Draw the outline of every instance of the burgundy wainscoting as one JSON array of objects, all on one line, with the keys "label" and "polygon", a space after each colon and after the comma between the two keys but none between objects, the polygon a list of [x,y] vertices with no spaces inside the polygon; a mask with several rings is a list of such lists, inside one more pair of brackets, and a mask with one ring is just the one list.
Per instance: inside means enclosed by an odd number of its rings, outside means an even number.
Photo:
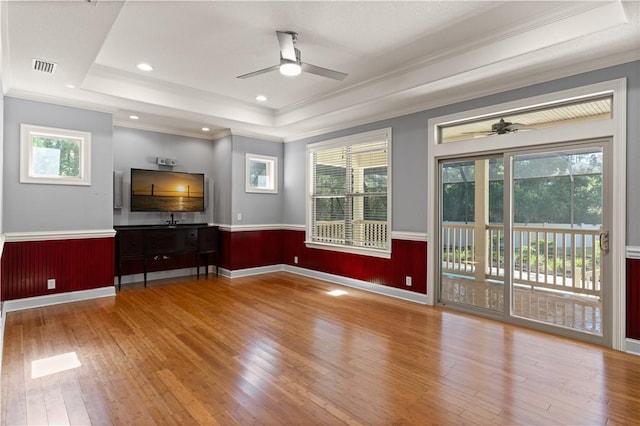
[{"label": "burgundy wainscoting", "polygon": [[[427,266],[426,262],[427,250],[427,243],[423,241],[413,241],[396,239],[392,240],[392,259],[386,259],[332,251],[307,248],[304,243],[305,231],[282,230],[283,252],[283,263],[290,265],[319,271],[373,283],[402,289],[426,295],[426,284]],[[406,276],[412,276],[412,287],[406,287],[405,281]],[[298,265],[294,264],[294,256],[298,256]]]},{"label": "burgundy wainscoting", "polygon": [[222,232],[222,266],[232,271],[236,270],[266,266],[282,264],[282,230],[277,229],[275,230],[266,230]]},{"label": "burgundy wainscoting", "polygon": [[[231,271],[272,265],[285,264],[382,285],[398,288],[426,295],[426,267],[427,243],[422,241],[392,240],[392,259],[386,259],[332,251],[307,248],[304,243],[305,231],[285,230],[270,230],[221,232],[222,247],[221,266]],[[406,276],[412,276],[412,286],[408,288],[405,284]],[[294,263],[294,257],[298,257],[298,263]]]},{"label": "burgundy wainscoting", "polygon": [[[60,293],[98,288],[113,285],[114,279],[114,237],[96,238],[9,242],[4,245],[1,264],[1,297],[2,301]],[[50,277],[56,279],[56,289],[47,290],[47,281]]]},{"label": "burgundy wainscoting", "polygon": [[629,338],[640,340],[640,259],[632,259],[628,258],[626,262],[626,336]]}]

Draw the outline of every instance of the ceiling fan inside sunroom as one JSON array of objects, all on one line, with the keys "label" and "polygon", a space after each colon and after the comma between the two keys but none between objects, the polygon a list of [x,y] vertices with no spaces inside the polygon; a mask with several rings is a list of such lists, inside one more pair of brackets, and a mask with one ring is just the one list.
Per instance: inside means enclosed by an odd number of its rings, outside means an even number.
[{"label": "ceiling fan inside sunroom", "polygon": [[309,73],[341,81],[346,78],[348,74],[306,63],[301,61],[301,54],[299,49],[295,47],[296,42],[298,37],[297,33],[290,31],[276,31],[280,48],[280,64],[238,76],[237,78],[242,79],[250,78],[256,76],[273,71],[279,70],[281,74],[288,76],[294,76],[299,75],[303,71]]}]

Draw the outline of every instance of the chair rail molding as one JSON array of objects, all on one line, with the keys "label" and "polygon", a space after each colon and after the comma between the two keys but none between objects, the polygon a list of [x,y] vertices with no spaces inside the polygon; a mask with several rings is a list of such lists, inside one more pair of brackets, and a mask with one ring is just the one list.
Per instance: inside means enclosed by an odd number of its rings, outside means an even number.
[{"label": "chair rail molding", "polygon": [[115,230],[111,229],[100,229],[96,230],[75,230],[53,231],[12,232],[3,233],[4,243],[16,242],[37,241],[63,240],[76,239],[103,238],[110,238],[115,237]]},{"label": "chair rail molding", "polygon": [[627,246],[626,251],[626,257],[629,259],[640,259],[640,246]]}]

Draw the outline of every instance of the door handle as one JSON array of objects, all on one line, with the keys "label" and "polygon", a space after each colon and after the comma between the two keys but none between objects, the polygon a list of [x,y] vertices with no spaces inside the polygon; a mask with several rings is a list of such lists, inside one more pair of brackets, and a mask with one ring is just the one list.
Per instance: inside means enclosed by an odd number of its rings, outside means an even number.
[{"label": "door handle", "polygon": [[606,231],[605,232],[601,232],[599,235],[599,241],[600,249],[604,254],[608,254],[609,252],[609,233],[610,232]]}]

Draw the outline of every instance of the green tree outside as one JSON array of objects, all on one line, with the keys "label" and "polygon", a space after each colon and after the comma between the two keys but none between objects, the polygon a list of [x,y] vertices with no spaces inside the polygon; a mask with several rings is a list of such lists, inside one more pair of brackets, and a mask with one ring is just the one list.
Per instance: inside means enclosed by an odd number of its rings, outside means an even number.
[{"label": "green tree outside", "polygon": [[76,177],[80,175],[80,143],[76,140],[36,136],[32,138],[32,147],[37,148],[45,148],[59,151],[58,152],[59,166],[58,176]]}]

